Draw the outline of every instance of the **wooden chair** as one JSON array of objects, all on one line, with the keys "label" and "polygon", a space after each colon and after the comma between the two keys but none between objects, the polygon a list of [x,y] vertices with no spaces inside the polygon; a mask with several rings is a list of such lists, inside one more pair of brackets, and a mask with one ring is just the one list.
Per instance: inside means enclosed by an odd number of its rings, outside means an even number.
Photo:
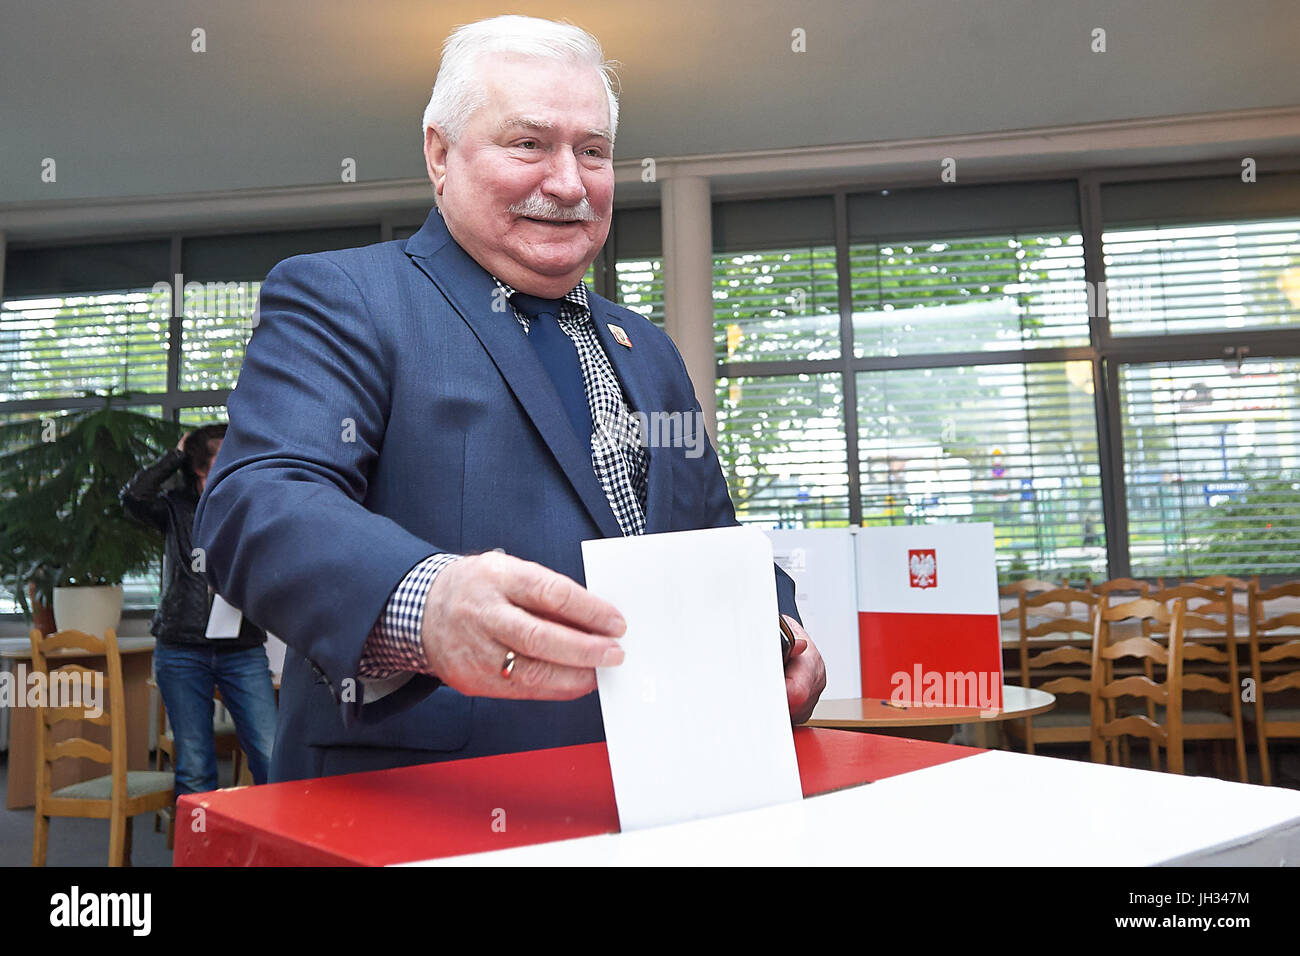
[{"label": "wooden chair", "polygon": [[[1235,745],[1238,780],[1248,782],[1248,772],[1245,755],[1245,738],[1240,696],[1239,661],[1235,615],[1238,608],[1235,603],[1233,578],[1218,576],[1150,592],[1149,597],[1171,607],[1174,602],[1182,599],[1186,607],[1182,644],[1183,726],[1184,745],[1190,741],[1233,741]],[[1227,701],[1217,707],[1194,702],[1190,706],[1185,695],[1190,691],[1226,695]],[[1216,750],[1216,776],[1225,776],[1218,766],[1220,752]]]},{"label": "wooden chair", "polygon": [[[33,670],[44,676],[45,686],[52,689],[49,652],[75,648],[106,659],[108,710],[96,717],[87,717],[84,708],[53,706],[54,700],[43,701],[36,715],[36,748],[37,768],[33,866],[45,866],[47,851],[50,817],[78,817],[110,820],[109,866],[127,866],[130,860],[133,815],[154,811],[170,804],[173,798],[173,774],[153,771],[128,771],[125,702],[121,662],[114,630],[107,630],[103,639],[79,631],[67,630],[44,636],[35,629],[30,632]],[[50,768],[55,759],[84,758],[110,766],[109,774],[52,791]],[[110,747],[78,737],[54,741],[53,727],[64,721],[83,721],[109,727]],[[71,663],[55,667],[53,674],[70,674],[75,681],[100,677],[100,672]]]},{"label": "wooden chair", "polygon": [[[1117,763],[1119,740],[1127,736],[1143,737],[1151,742],[1154,754],[1158,746],[1165,749],[1167,770],[1176,773],[1183,773],[1181,674],[1182,619],[1186,609],[1180,600],[1172,613],[1164,604],[1145,598],[1113,606],[1100,605],[1095,616],[1091,660],[1092,671],[1090,701],[1092,760],[1098,763]],[[1110,627],[1114,622],[1149,619],[1170,629],[1169,647],[1165,648],[1151,637],[1140,634],[1111,642]],[[1114,678],[1114,661],[1129,657],[1152,660],[1165,668],[1166,680],[1158,684],[1144,674]],[[1164,722],[1160,723],[1145,714],[1137,713],[1116,716],[1116,702],[1123,697],[1141,697],[1164,706]],[[1153,760],[1153,769],[1158,769],[1158,760]]]},{"label": "wooden chair", "polygon": [[[1013,621],[1018,620],[1020,614],[1019,605],[1019,599],[1024,594],[1056,589],[1059,585],[1038,579],[1027,578],[1005,585],[999,586],[999,605],[1002,598],[1015,598],[1015,603],[999,613],[1000,621]],[[1024,674],[1022,670],[1017,678],[1023,682]],[[1008,672],[1005,676],[1009,679],[1012,675]]]},{"label": "wooden chair", "polygon": [[[1033,594],[1021,593],[1019,603],[1020,638],[1019,643],[1021,681],[1026,687],[1033,686],[1056,695],[1059,699],[1064,695],[1090,695],[1091,677],[1071,675],[1056,676],[1036,685],[1032,681],[1034,671],[1063,667],[1091,667],[1091,655],[1085,646],[1073,646],[1069,643],[1032,654],[1031,641],[1060,635],[1068,641],[1072,635],[1081,635],[1084,642],[1093,634],[1093,619],[1099,598],[1092,592],[1069,588],[1059,588]],[[1059,708],[1035,718],[1025,718],[1023,730],[1026,753],[1034,754],[1036,743],[1089,742],[1091,738],[1089,711],[1077,712]],[[1041,617],[1041,609],[1061,605],[1062,614],[1029,623],[1031,617]],[[1075,604],[1084,605],[1085,617],[1069,616]],[[1018,722],[1011,721],[1006,728],[1011,736],[1019,736]]]},{"label": "wooden chair", "polygon": [[[1099,599],[1098,606],[1109,606],[1145,597],[1152,586],[1147,581],[1125,577],[1109,579],[1098,584],[1094,589]],[[1120,738],[1120,762],[1126,766],[1130,764],[1129,737]],[[1147,677],[1153,679],[1152,663],[1148,660],[1142,663]],[[1157,747],[1153,742],[1150,747],[1151,759],[1154,765],[1158,758]],[[1154,704],[1150,704],[1148,716],[1154,721],[1155,717]]]},{"label": "wooden chair", "polygon": [[[1239,782],[1248,782],[1244,729],[1241,704],[1241,685],[1238,666],[1238,646],[1235,636],[1234,614],[1228,613],[1220,617],[1199,612],[1205,608],[1184,614],[1180,660],[1183,671],[1181,678],[1182,692],[1208,692],[1227,698],[1219,708],[1189,704],[1185,698],[1182,710],[1182,741],[1234,741]],[[1208,642],[1197,636],[1203,632],[1212,636]],[[1218,670],[1223,676],[1207,673],[1208,669]],[[1210,668],[1202,667],[1190,662],[1202,662]]]},{"label": "wooden chair", "polygon": [[1283,598],[1300,598],[1300,581],[1291,581],[1262,591],[1254,581],[1247,591],[1251,668],[1255,685],[1254,720],[1264,785],[1271,785],[1271,767],[1267,743],[1270,738],[1300,738],[1300,706],[1279,706],[1273,701],[1265,701],[1266,695],[1278,695],[1286,691],[1300,692],[1300,665],[1263,681],[1263,664],[1278,664],[1291,660],[1300,660],[1300,639],[1286,640],[1265,650],[1261,649],[1261,637],[1284,628],[1300,628],[1300,610],[1287,610],[1269,617],[1267,604]]}]

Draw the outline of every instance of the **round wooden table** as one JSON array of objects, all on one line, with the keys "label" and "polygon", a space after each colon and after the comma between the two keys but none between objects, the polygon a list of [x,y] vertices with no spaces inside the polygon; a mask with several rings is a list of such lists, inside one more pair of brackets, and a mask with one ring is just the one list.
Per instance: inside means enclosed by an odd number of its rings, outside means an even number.
[{"label": "round wooden table", "polygon": [[1044,691],[1013,685],[1003,685],[1003,708],[984,710],[974,707],[908,705],[904,708],[876,698],[823,700],[818,703],[806,726],[842,729],[862,729],[935,725],[978,724],[1023,718],[1046,712],[1055,706],[1055,695]]}]

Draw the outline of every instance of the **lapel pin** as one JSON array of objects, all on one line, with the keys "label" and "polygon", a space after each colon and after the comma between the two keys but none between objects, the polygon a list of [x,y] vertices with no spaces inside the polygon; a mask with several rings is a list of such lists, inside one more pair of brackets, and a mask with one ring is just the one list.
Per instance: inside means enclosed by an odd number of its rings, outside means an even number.
[{"label": "lapel pin", "polygon": [[612,334],[617,343],[626,348],[631,349],[632,345],[625,331],[622,327],[612,323],[607,323],[607,327]]}]

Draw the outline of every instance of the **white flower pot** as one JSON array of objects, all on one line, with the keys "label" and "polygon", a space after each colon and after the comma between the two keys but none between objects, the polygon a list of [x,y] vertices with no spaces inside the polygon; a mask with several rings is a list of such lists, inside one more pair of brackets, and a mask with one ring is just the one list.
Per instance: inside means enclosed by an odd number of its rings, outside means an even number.
[{"label": "white flower pot", "polygon": [[106,630],[111,628],[116,631],[120,623],[123,600],[123,589],[121,585],[102,586],[54,587],[53,592],[53,609],[56,627],[60,630],[78,630],[102,638]]}]

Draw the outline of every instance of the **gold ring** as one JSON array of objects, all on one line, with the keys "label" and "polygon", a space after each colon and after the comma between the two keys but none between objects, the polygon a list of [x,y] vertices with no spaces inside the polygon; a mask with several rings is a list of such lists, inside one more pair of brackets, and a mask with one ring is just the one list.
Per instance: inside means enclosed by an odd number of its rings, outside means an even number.
[{"label": "gold ring", "polygon": [[511,677],[517,658],[515,652],[512,650],[507,652],[505,659],[500,672],[503,678],[508,679]]}]

